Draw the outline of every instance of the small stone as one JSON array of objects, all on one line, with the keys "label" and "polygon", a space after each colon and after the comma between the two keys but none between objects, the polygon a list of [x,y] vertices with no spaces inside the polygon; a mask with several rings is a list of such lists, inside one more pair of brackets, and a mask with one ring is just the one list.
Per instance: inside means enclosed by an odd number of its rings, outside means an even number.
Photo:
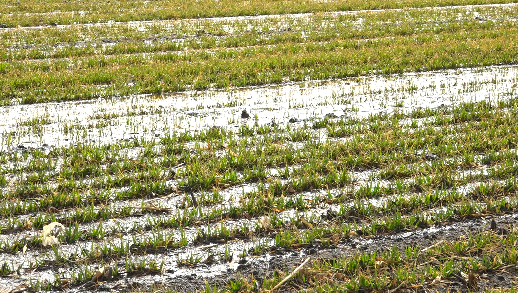
[{"label": "small stone", "polygon": [[496,231],[497,229],[497,224],[495,220],[493,219],[492,218],[490,226],[491,230],[492,230]]},{"label": "small stone", "polygon": [[271,221],[269,216],[264,216],[259,219],[259,223],[262,229],[267,229],[271,228]]},{"label": "small stone", "polygon": [[53,222],[49,224],[44,226],[42,232],[42,242],[43,246],[50,246],[59,245],[59,242],[58,235],[65,230],[65,228],[61,223],[57,222]]},{"label": "small stone", "polygon": [[241,114],[241,118],[246,119],[250,117],[249,113],[245,110],[247,109],[243,110]]},{"label": "small stone", "polygon": [[295,123],[299,121],[297,118],[293,117],[289,119],[289,123]]}]

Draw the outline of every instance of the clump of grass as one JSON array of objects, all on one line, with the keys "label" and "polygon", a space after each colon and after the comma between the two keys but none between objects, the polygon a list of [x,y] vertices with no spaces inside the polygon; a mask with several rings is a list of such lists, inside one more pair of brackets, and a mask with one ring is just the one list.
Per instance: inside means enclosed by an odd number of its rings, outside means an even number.
[{"label": "clump of grass", "polygon": [[[479,232],[461,240],[451,241],[439,241],[429,247],[409,246],[375,249],[369,252],[363,252],[330,260],[315,260],[306,268],[298,273],[287,286],[302,286],[319,291],[326,291],[346,288],[355,292],[361,290],[389,290],[409,288],[416,284],[425,288],[434,286],[434,280],[462,280],[464,287],[473,290],[478,288],[477,282],[479,274],[498,274],[498,268],[507,264],[513,264],[518,256],[515,251],[514,246],[517,236],[514,232],[507,235],[498,235],[492,232]],[[274,278],[266,280],[263,284],[263,289],[271,289],[283,278],[277,274]]]}]

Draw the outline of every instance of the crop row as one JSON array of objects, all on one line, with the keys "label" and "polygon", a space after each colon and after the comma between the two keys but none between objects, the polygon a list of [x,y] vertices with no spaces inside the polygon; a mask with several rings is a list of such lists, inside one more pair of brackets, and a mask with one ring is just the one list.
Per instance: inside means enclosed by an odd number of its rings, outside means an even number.
[{"label": "crop row", "polygon": [[120,22],[165,19],[216,17],[252,15],[260,15],[336,11],[349,11],[354,10],[408,8],[438,7],[450,5],[479,5],[501,3],[515,3],[515,1],[507,0],[442,0],[438,1],[424,0],[415,1],[407,0],[394,2],[386,0],[380,1],[371,0],[367,1],[358,0],[345,2],[339,1],[318,2],[310,1],[265,1],[257,2],[222,0],[224,1],[169,1],[163,0],[155,1],[151,4],[145,1],[120,1],[112,2],[92,1],[87,4],[74,2],[64,3],[57,1],[49,1],[44,4],[30,0],[26,0],[16,4],[12,1],[6,1],[0,5],[0,24],[5,27],[48,25],[83,23],[92,23],[112,21]]},{"label": "crop row", "polygon": [[[288,145],[284,146],[277,144],[278,139],[270,135],[270,140],[247,138],[238,143],[232,140],[223,153],[219,154],[213,150],[203,150],[198,146],[194,155],[189,151],[182,150],[183,156],[171,156],[166,145],[156,154],[152,143],[140,160],[122,159],[118,156],[119,149],[86,147],[68,153],[70,157],[62,158],[66,162],[57,173],[48,173],[48,167],[39,168],[25,178],[18,178],[16,186],[9,191],[3,191],[4,198],[30,199],[36,196],[41,198],[40,205],[20,202],[15,206],[6,205],[6,211],[23,211],[29,209],[48,207],[61,208],[106,201],[113,197],[111,189],[125,187],[115,198],[135,198],[164,195],[176,190],[167,180],[175,179],[180,190],[186,191],[209,190],[246,182],[263,181],[268,177],[268,168],[303,164],[303,168],[281,172],[285,178],[304,176],[313,173],[320,176],[333,176],[348,169],[379,168],[382,178],[400,178],[427,173],[456,172],[458,167],[469,168],[477,165],[476,154],[490,151],[487,155],[479,160],[485,164],[493,164],[512,161],[516,154],[512,151],[506,153],[499,150],[514,149],[513,134],[514,116],[509,112],[493,112],[486,110],[483,115],[461,110],[458,117],[431,121],[431,125],[399,132],[392,132],[390,137],[385,136],[388,129],[399,126],[397,119],[375,124],[344,141],[323,144],[312,141],[311,136],[303,135],[308,141],[302,149],[294,150]],[[432,166],[424,165],[411,167],[411,163],[420,161],[427,156],[433,157],[435,161]],[[436,124],[446,126],[465,121],[453,128],[435,128]],[[339,125],[348,126],[347,122],[326,122],[328,126]],[[186,164],[182,168],[172,171],[167,170],[179,164]],[[464,144],[461,149],[455,146],[461,139]],[[391,153],[397,150],[405,150],[399,156]],[[249,146],[262,144],[262,148],[253,148]],[[482,130],[484,135],[471,135]],[[47,182],[57,182],[53,188]],[[91,195],[82,195],[88,189]],[[157,161],[149,158],[163,157]],[[423,146],[427,146],[426,151],[422,151]],[[448,157],[458,157],[452,161]]]},{"label": "crop row", "polygon": [[[246,22],[236,21],[219,21],[205,20],[194,23],[190,21],[144,24],[140,26],[121,24],[110,26],[76,27],[56,28],[52,27],[38,30],[27,30],[11,31],[0,33],[1,46],[5,49],[0,56],[1,61],[9,61],[29,59],[64,58],[98,55],[112,55],[192,50],[273,45],[284,43],[321,42],[338,39],[356,39],[360,40],[413,35],[417,32],[452,32],[462,29],[493,28],[512,26],[515,21],[516,6],[509,7],[485,7],[476,11],[454,8],[442,10],[408,11],[386,11],[374,13],[360,13],[353,15],[336,15],[332,13],[293,18],[287,17],[274,17],[267,19],[250,20]],[[388,19],[399,19],[399,23],[391,23]]]},{"label": "crop row", "polygon": [[[518,255],[515,248],[517,236],[515,230],[506,235],[499,235],[493,231],[482,231],[474,233],[463,239],[451,241],[439,242],[429,247],[410,245],[382,249],[370,252],[361,252],[348,256],[333,259],[315,260],[297,274],[287,286],[310,288],[317,292],[342,292],[343,289],[354,292],[364,290],[399,290],[421,288],[440,288],[441,284],[458,282],[471,290],[477,290],[483,287],[484,278],[496,274],[503,269],[515,266]],[[226,290],[233,292],[240,290],[253,290],[255,280],[249,280],[242,278],[228,284]],[[282,280],[285,274],[276,274],[273,278],[264,281],[262,285],[264,289],[271,289]],[[508,284],[510,291],[503,288],[491,290],[488,292],[514,292],[512,288],[515,284]],[[216,288],[211,288],[206,292],[218,292]]]},{"label": "crop row", "polygon": [[438,35],[431,30],[415,31],[409,35],[405,33],[393,36],[363,40],[335,35],[330,31],[322,36],[325,42],[319,41],[320,35],[316,34],[307,41],[301,42],[301,37],[283,39],[283,35],[271,45],[247,46],[235,48],[226,48],[211,50],[206,49],[146,55],[118,55],[100,58],[93,56],[80,58],[49,60],[37,63],[24,61],[4,62],[0,64],[0,99],[4,104],[72,100],[138,94],[151,94],[180,91],[191,89],[224,88],[315,79],[324,79],[363,75],[373,73],[395,73],[498,64],[508,64],[516,62],[516,26],[511,22],[495,27],[492,22],[462,22]]},{"label": "crop row", "polygon": [[[393,212],[379,219],[373,219],[368,216],[355,213],[355,207],[348,209],[343,209],[335,215],[327,215],[328,220],[339,220],[331,224],[323,224],[310,218],[309,222],[300,216],[285,221],[272,217],[270,226],[263,224],[257,226],[252,230],[246,224],[233,229],[217,224],[215,230],[199,231],[193,243],[221,242],[225,243],[237,238],[254,238],[260,235],[274,237],[274,247],[286,247],[290,248],[313,244],[327,246],[335,244],[346,239],[355,238],[359,235],[382,235],[386,233],[396,233],[400,231],[411,231],[454,221],[458,221],[468,218],[478,218],[489,213],[493,215],[510,213],[516,210],[516,198],[496,198],[485,203],[466,202],[462,200],[457,204],[445,207],[435,212],[423,210],[412,211],[409,215],[403,215],[398,212]],[[165,232],[154,232],[152,237],[148,237],[143,242],[126,240],[121,239],[120,243],[92,245],[92,249],[81,249],[76,253],[63,255],[58,249],[54,249],[55,260],[45,260],[35,265],[60,265],[75,264],[79,262],[86,264],[102,259],[106,260],[144,253],[150,253],[170,249],[178,248],[186,245],[186,238],[176,240],[176,233],[171,234]],[[360,224],[356,221],[350,222],[343,221],[343,217],[352,212],[369,220]],[[271,249],[260,242],[248,252],[252,254],[263,253]],[[490,193],[486,194],[492,198],[495,194]],[[24,242],[18,245],[26,245],[31,243]]]}]

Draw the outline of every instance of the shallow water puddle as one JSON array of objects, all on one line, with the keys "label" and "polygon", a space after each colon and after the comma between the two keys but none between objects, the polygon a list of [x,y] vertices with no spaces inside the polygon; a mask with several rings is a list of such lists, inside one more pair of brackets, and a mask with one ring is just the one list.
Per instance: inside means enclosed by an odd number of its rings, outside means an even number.
[{"label": "shallow water puddle", "polygon": [[[0,116],[7,118],[0,122],[1,150],[13,149],[17,146],[32,147],[50,146],[55,147],[68,146],[80,143],[109,144],[119,140],[139,138],[150,140],[172,133],[198,131],[214,127],[222,127],[235,132],[243,125],[290,124],[299,125],[313,119],[328,117],[340,117],[363,118],[380,113],[391,113],[396,111],[409,112],[419,108],[435,108],[455,105],[462,102],[474,102],[484,100],[495,102],[509,98],[515,93],[518,80],[518,65],[450,70],[383,76],[372,76],[339,80],[290,83],[278,86],[255,87],[222,91],[189,92],[159,96],[133,96],[125,98],[100,99],[91,101],[8,106],[0,108]],[[44,119],[45,124],[37,126],[26,126],[28,121]],[[241,118],[243,109],[251,118]]]}]

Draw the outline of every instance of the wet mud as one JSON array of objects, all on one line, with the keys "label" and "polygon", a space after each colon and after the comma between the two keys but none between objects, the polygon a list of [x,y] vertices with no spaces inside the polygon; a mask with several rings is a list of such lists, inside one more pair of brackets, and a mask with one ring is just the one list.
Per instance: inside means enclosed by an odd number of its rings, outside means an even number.
[{"label": "wet mud", "polygon": [[[516,90],[518,67],[511,65],[449,70],[386,76],[371,76],[339,80],[290,83],[284,85],[246,88],[224,91],[190,92],[168,95],[152,96],[148,95],[90,101],[7,106],[0,108],[0,115],[7,118],[0,122],[1,147],[3,151],[18,149],[22,151],[26,148],[40,148],[44,151],[50,148],[71,146],[80,143],[103,145],[122,140],[142,139],[151,140],[181,132],[195,132],[217,127],[236,132],[243,126],[264,125],[277,125],[281,127],[289,124],[297,127],[316,119],[363,118],[382,113],[390,114],[396,112],[409,113],[417,109],[432,109],[485,100],[493,104],[514,97]],[[31,125],[31,121],[44,121],[37,126]],[[247,111],[248,117],[242,118],[243,111]]]},{"label": "wet mud", "polygon": [[[95,289],[102,290],[120,290],[142,288],[149,289],[151,285],[158,286],[163,285],[182,292],[202,291],[206,288],[206,284],[216,284],[221,287],[239,276],[260,282],[265,279],[273,277],[274,271],[291,271],[309,257],[314,261],[321,260],[331,260],[363,252],[370,253],[388,248],[395,247],[402,249],[410,245],[425,249],[440,241],[457,241],[477,232],[492,231],[491,222],[495,222],[500,232],[507,230],[518,229],[516,225],[518,214],[504,216],[484,217],[468,221],[435,226],[417,231],[402,232],[390,235],[370,237],[359,237],[343,241],[330,246],[310,245],[297,249],[291,249],[279,248],[261,257],[250,257],[233,259],[231,264],[225,266],[217,265],[206,265],[191,271],[182,278],[178,278],[179,272],[174,270],[172,274],[166,268],[166,273],[160,276],[153,276],[147,277],[143,280],[127,279],[108,285],[100,285]],[[512,288],[513,284],[517,279],[516,274],[517,268],[512,265],[503,270],[495,271],[490,271],[480,276],[479,289],[484,290],[498,287],[505,288]],[[469,288],[461,280],[453,278],[445,280],[439,285],[431,284],[424,284],[421,290],[457,291],[468,292]],[[284,292],[299,292],[300,288],[289,288],[283,288]],[[400,292],[415,292],[411,289],[405,289]]]}]

